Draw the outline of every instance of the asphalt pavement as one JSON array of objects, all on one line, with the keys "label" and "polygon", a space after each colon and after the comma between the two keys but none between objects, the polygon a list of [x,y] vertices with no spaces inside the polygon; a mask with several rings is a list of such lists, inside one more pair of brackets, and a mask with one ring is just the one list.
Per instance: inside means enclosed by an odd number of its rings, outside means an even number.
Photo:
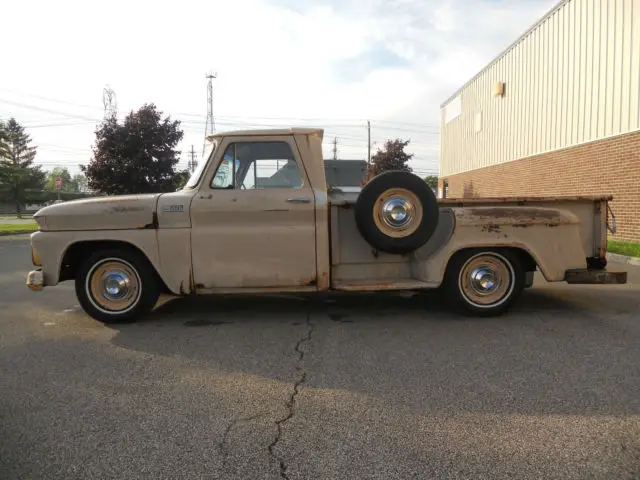
[{"label": "asphalt pavement", "polygon": [[165,300],[152,315],[133,325],[105,326],[89,318],[79,308],[71,282],[33,293],[24,286],[26,272],[31,268],[27,237],[0,237],[0,479],[413,479],[503,478],[640,479],[640,268],[628,265],[630,284],[619,286],[573,286],[536,281],[513,310],[501,318],[477,319],[456,316],[435,294],[413,297],[373,294],[310,298],[288,296]]}]

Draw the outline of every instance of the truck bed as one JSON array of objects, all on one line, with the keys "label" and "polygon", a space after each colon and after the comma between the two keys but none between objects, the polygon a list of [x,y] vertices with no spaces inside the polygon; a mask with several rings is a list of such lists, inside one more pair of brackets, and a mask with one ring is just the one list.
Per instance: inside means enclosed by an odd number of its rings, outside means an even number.
[{"label": "truck bed", "polygon": [[361,189],[356,187],[329,190],[328,194],[331,261],[331,283],[333,288],[340,290],[368,290],[392,289],[423,288],[429,285],[432,276],[420,270],[420,264],[440,254],[442,249],[449,244],[456,227],[456,219],[462,219],[459,215],[487,218],[486,222],[491,223],[490,216],[514,217],[521,221],[520,226],[526,227],[529,220],[535,222],[552,211],[563,210],[579,219],[579,239],[587,257],[605,257],[607,236],[606,226],[607,212],[606,203],[612,199],[610,195],[592,196],[505,197],[485,198],[451,198],[439,200],[440,216],[436,232],[426,244],[411,255],[394,255],[373,251],[357,230],[353,209]]},{"label": "truck bed", "polygon": [[[593,202],[610,201],[614,198],[610,195],[596,195],[592,196],[543,196],[505,197],[465,198],[454,198],[438,199],[439,204],[445,206],[477,206],[487,204],[516,204],[523,205],[528,203],[571,202]],[[329,190],[328,195],[329,204],[338,206],[356,203],[361,187],[343,187]]]}]

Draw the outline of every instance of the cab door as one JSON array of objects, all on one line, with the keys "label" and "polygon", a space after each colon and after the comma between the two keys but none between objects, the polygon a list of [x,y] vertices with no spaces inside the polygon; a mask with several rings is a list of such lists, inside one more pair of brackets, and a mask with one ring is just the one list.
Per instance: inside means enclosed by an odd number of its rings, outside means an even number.
[{"label": "cab door", "polygon": [[272,288],[300,290],[312,289],[316,278],[315,204],[314,195],[293,137],[283,136],[225,138],[215,154],[203,184],[191,203],[193,277],[197,289],[214,290],[257,289]]}]

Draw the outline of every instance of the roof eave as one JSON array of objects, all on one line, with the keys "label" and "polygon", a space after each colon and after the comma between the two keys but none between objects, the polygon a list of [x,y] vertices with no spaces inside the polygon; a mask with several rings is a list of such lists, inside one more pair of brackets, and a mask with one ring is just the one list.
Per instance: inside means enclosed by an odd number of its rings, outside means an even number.
[{"label": "roof eave", "polygon": [[519,37],[505,49],[488,64],[444,101],[439,108],[443,108],[457,96],[467,87],[472,83],[481,75],[513,49],[531,33],[541,25],[565,4],[573,0],[561,0],[542,17],[537,21]]}]

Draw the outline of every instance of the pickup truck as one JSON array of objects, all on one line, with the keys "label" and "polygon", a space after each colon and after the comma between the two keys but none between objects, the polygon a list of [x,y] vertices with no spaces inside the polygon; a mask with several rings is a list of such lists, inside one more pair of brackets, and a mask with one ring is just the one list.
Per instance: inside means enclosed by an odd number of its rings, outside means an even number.
[{"label": "pickup truck", "polygon": [[93,318],[106,323],[131,321],[152,310],[161,293],[179,296],[207,294],[247,294],[284,292],[375,291],[441,289],[453,306],[475,315],[502,314],[532,282],[533,271],[539,270],[547,281],[590,284],[626,283],[626,272],[606,270],[607,234],[611,197],[439,199],[423,180],[408,171],[389,171],[371,178],[360,188],[327,187],[322,152],[323,129],[292,128],[225,132],[208,137],[209,148],[183,189],[169,193],[96,197],[44,207],[34,215],[40,229],[31,236],[31,261],[37,268],[27,274],[27,286],[34,291],[73,279],[80,306]]}]

